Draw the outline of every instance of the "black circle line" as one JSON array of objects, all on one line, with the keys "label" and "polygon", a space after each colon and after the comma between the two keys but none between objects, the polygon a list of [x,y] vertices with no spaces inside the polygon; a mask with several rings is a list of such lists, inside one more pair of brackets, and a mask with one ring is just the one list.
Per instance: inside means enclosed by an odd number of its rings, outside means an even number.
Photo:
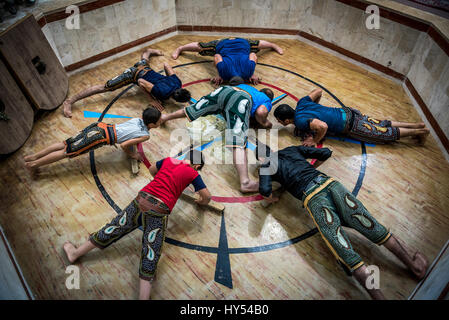
[{"label": "black circle line", "polygon": [[[297,237],[281,242],[273,244],[253,247],[229,248],[229,254],[260,252],[272,250],[280,248],[297,243],[310,237],[318,233],[318,229],[315,228]],[[111,198],[99,179],[96,168],[95,161],[94,150],[89,152],[91,171],[98,189],[111,207],[118,213],[122,211]],[[214,253],[218,253],[218,247],[213,247],[191,244],[167,237],[166,236],[165,242],[188,249],[205,252]],[[356,197],[361,187],[365,175],[367,160],[366,148],[364,142],[361,142],[362,154],[362,161],[358,179],[352,192]],[[318,86],[324,90],[336,100],[341,106],[345,106],[340,100],[324,87],[313,81],[295,72],[283,68],[262,63],[257,63],[264,66],[271,67],[296,75]],[[131,84],[117,95],[107,106],[97,121],[101,121],[107,112],[116,101],[125,93],[135,85]],[[192,62],[172,67],[175,68],[202,63],[213,62],[208,60],[202,60],[204,61]]]}]

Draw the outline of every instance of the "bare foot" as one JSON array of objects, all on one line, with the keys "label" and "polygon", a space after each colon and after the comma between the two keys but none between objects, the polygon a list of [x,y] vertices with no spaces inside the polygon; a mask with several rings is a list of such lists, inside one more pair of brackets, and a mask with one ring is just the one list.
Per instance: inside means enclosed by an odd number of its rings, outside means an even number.
[{"label": "bare foot", "polygon": [[36,160],[36,156],[34,155],[28,155],[30,156],[26,156],[23,158],[25,162],[35,161]]},{"label": "bare foot", "polygon": [[179,48],[178,48],[173,52],[172,57],[175,61],[179,56],[181,52]]},{"label": "bare foot", "polygon": [[63,107],[63,112],[65,117],[70,118],[72,117],[72,114],[71,109],[72,105],[67,99],[65,102],[64,100]]},{"label": "bare foot", "polygon": [[418,144],[423,145],[424,145],[430,132],[427,128],[427,132],[423,134],[419,135],[418,135],[415,137],[418,143]]},{"label": "bare foot", "polygon": [[63,248],[65,252],[70,263],[73,263],[77,258],[75,254],[76,250],[76,248],[71,242],[67,241],[66,241],[63,246]]},{"label": "bare foot", "polygon": [[163,56],[163,52],[161,50],[149,48],[148,51],[150,54],[150,56],[154,56],[152,55],[159,56]]},{"label": "bare foot", "polygon": [[412,271],[419,280],[423,279],[427,271],[428,267],[428,261],[426,257],[422,254],[418,252],[416,252],[413,258],[414,264],[411,271]]},{"label": "bare foot", "polygon": [[259,183],[256,181],[249,180],[247,183],[242,183],[240,189],[241,192],[244,193],[257,192],[259,189]]},{"label": "bare foot", "polygon": [[165,123],[168,119],[167,120],[168,116],[165,114],[161,114],[161,119],[160,117],[161,121],[160,126],[161,124],[161,126],[165,124]]},{"label": "bare foot", "polygon": [[273,50],[275,50],[278,54],[283,55],[284,52],[283,49],[276,45],[273,46]]},{"label": "bare foot", "polygon": [[31,162],[25,162],[25,167],[33,178],[36,176],[38,172],[38,168],[35,168]]}]

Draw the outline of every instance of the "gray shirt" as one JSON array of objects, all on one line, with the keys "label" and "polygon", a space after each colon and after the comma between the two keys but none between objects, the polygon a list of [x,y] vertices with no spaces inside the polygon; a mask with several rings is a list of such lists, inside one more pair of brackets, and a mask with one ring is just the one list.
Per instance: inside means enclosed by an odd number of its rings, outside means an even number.
[{"label": "gray shirt", "polygon": [[141,118],[132,118],[132,119],[123,123],[116,125],[117,143],[120,144],[128,140],[144,136],[148,136],[150,134],[148,129]]}]

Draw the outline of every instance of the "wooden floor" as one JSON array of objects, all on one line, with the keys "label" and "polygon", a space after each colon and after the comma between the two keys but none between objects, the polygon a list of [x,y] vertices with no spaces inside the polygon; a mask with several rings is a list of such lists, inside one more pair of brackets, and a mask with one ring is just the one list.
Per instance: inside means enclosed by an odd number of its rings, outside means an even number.
[{"label": "wooden floor", "polygon": [[[89,157],[85,155],[45,167],[35,181],[24,170],[22,157],[39,150],[51,143],[65,139],[96,120],[82,116],[84,110],[101,112],[119,91],[91,97],[75,104],[72,119],[63,118],[61,109],[46,114],[35,124],[32,135],[23,147],[0,164],[0,222],[36,299],[134,299],[138,297],[138,268],[142,234],[139,229],[104,251],[93,251],[79,261],[81,281],[79,290],[68,290],[64,284],[67,278],[61,246],[68,239],[78,244],[113,218],[116,214],[100,193],[91,174]],[[214,282],[217,254],[192,250],[165,243],[151,297],[155,299],[365,299],[370,298],[353,278],[348,277],[337,263],[319,235],[317,234],[305,240],[279,249],[253,253],[229,254],[233,289]],[[394,145],[367,147],[367,169],[358,197],[376,218],[413,249],[421,251],[432,261],[449,237],[449,165],[431,136],[423,147],[406,138]],[[286,50],[283,57],[269,51],[259,53],[259,62],[281,67],[298,73],[324,86],[344,103],[374,117],[414,122],[422,121],[401,85],[299,41],[283,39],[274,41]],[[277,204],[264,209],[259,202],[227,204],[225,212],[227,243],[229,248],[256,247],[285,241],[299,236],[315,227],[299,201],[285,193]],[[119,149],[105,147],[95,152],[98,175],[107,191],[119,207],[124,208],[151,177],[142,164],[139,176],[132,177],[129,161]],[[180,199],[170,216],[167,237],[190,244],[212,247],[218,247],[222,221],[220,215],[197,207]],[[417,284],[400,262],[384,248],[376,246],[354,232],[349,232],[353,245],[367,263],[379,266],[381,287],[388,299],[406,299]],[[324,144],[333,150],[333,156],[319,169],[339,180],[349,189],[353,189],[359,176],[362,158],[360,145],[328,139]],[[139,60],[139,51],[70,77],[70,96],[88,86],[103,83]],[[239,196],[237,174],[232,165],[206,165],[202,173],[203,179],[215,196]],[[279,87],[300,98],[315,88],[313,84],[291,73],[260,65],[256,69],[265,82]],[[143,146],[147,156],[154,161],[180,151],[169,146],[170,132],[176,128],[184,128],[187,120],[179,119],[151,132],[151,139]],[[205,41],[215,37],[178,35],[153,46],[164,51],[166,56],[154,58],[151,62],[154,69],[161,70],[164,61],[174,65],[207,59],[194,54],[184,54],[175,62],[169,55],[179,45],[196,40]],[[144,94],[137,89],[133,89],[114,104],[109,113],[138,117],[147,104]],[[212,77],[215,73],[212,63],[185,66],[175,70],[184,83]],[[290,129],[279,130],[279,148],[300,143],[290,135]],[[208,83],[200,83],[188,87],[197,99],[214,88]],[[325,105],[339,106],[326,92],[320,102]],[[181,106],[171,102],[165,107],[169,111],[175,111]],[[294,100],[289,96],[283,102],[294,106]],[[117,124],[123,119],[107,120]],[[213,147],[205,152],[209,157]],[[274,89],[276,97],[282,93]]]}]

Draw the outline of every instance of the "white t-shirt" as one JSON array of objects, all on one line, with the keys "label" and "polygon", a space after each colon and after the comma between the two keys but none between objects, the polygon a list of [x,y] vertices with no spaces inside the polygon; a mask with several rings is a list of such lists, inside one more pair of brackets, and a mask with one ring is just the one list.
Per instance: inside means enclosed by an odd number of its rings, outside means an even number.
[{"label": "white t-shirt", "polygon": [[123,123],[116,125],[117,143],[120,144],[128,140],[141,137],[150,135],[149,131],[141,118],[132,118],[132,119]]}]

